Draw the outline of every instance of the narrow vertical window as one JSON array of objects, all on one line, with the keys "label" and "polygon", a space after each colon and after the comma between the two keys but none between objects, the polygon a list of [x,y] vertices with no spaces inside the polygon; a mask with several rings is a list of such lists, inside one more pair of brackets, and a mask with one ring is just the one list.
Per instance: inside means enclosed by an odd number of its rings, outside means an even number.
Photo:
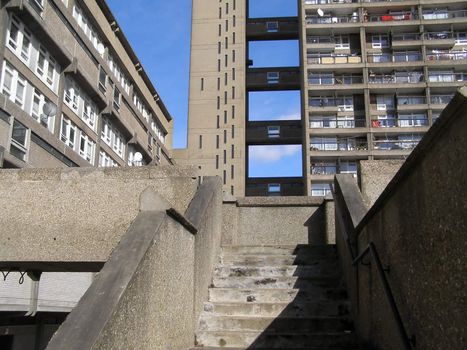
[{"label": "narrow vertical window", "polygon": [[219,19],[223,18],[222,17],[222,9],[223,8],[219,7]]},{"label": "narrow vertical window", "polygon": [[220,98],[221,97],[217,96],[217,108],[219,111],[220,107]]},{"label": "narrow vertical window", "polygon": [[235,68],[232,68],[232,80],[234,81],[236,77],[236,72]]},{"label": "narrow vertical window", "polygon": [[236,118],[235,117],[235,107],[236,106],[232,105],[232,119]]},{"label": "narrow vertical window", "polygon": [[218,65],[217,69],[218,67],[218,72],[222,71],[221,70],[221,61],[222,60],[218,59]]},{"label": "narrow vertical window", "polygon": [[231,178],[233,181],[234,177],[234,165],[231,165]]},{"label": "narrow vertical window", "polygon": [[219,169],[219,155],[216,155],[216,170]]},{"label": "narrow vertical window", "polygon": [[231,186],[231,194],[233,197],[234,193],[234,186]]},{"label": "narrow vertical window", "polygon": [[217,90],[219,91],[220,90],[221,80],[220,78],[217,78]]},{"label": "narrow vertical window", "polygon": [[235,159],[235,149],[234,145],[231,145],[231,158],[234,159]]},{"label": "narrow vertical window", "polygon": [[233,0],[233,10],[236,10],[236,0]]},{"label": "narrow vertical window", "polygon": [[228,56],[226,53],[225,58],[225,67],[229,66],[228,65]]},{"label": "narrow vertical window", "polygon": [[224,91],[224,104],[227,104],[228,99],[227,92],[228,91]]},{"label": "narrow vertical window", "polygon": [[224,85],[227,85],[228,83],[228,73],[225,73],[224,76]]},{"label": "narrow vertical window", "polygon": [[223,173],[223,184],[225,185],[227,181],[227,177],[226,170],[224,170]]},{"label": "narrow vertical window", "polygon": [[225,20],[225,30],[227,33],[228,29],[228,20]]},{"label": "narrow vertical window", "polygon": [[216,148],[219,149],[220,143],[220,139],[219,135],[216,135]]},{"label": "narrow vertical window", "polygon": [[203,147],[203,139],[202,135],[199,135],[199,149],[202,149]]},{"label": "narrow vertical window", "polygon": [[224,130],[224,144],[228,143],[227,142],[227,130]]},{"label": "narrow vertical window", "polygon": [[229,12],[229,3],[226,3],[226,7],[225,5],[226,9],[225,11],[227,15]]},{"label": "narrow vertical window", "polygon": [[221,54],[221,43],[219,40],[218,45],[218,54]]},{"label": "narrow vertical window", "polygon": [[235,138],[235,125],[232,125],[231,128],[231,137],[234,138]]},{"label": "narrow vertical window", "polygon": [[220,117],[221,116],[217,115],[216,120],[216,126],[218,130],[220,127]]},{"label": "narrow vertical window", "polygon": [[236,55],[236,54],[235,50],[232,50],[232,62],[236,63],[235,62],[236,57],[235,59]]},{"label": "narrow vertical window", "polygon": [[236,34],[234,31],[232,34],[232,44],[236,44]]},{"label": "narrow vertical window", "polygon": [[224,42],[225,40],[225,49],[228,49],[228,37],[225,37]]},{"label": "narrow vertical window", "polygon": [[218,36],[220,37],[222,34],[222,26],[220,23],[218,26]]},{"label": "narrow vertical window", "polygon": [[232,87],[232,99],[235,99],[235,87]]},{"label": "narrow vertical window", "polygon": [[224,113],[224,124],[227,124],[227,110],[225,110]]},{"label": "narrow vertical window", "polygon": [[232,26],[235,27],[236,25],[236,15],[233,15],[233,21]]},{"label": "narrow vertical window", "polygon": [[225,149],[223,152],[223,163],[226,164],[227,162],[227,152]]},{"label": "narrow vertical window", "polygon": [[201,91],[204,91],[204,78],[201,78]]}]

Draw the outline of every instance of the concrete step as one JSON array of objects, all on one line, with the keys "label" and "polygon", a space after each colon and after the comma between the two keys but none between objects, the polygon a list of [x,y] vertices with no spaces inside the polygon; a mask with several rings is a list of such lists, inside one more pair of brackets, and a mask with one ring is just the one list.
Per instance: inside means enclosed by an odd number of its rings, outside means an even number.
[{"label": "concrete step", "polygon": [[207,313],[203,313],[199,325],[198,331],[247,331],[270,332],[313,333],[338,332],[353,331],[352,325],[348,317],[316,317],[312,318],[308,317],[276,317],[240,316],[223,316],[211,315]]},{"label": "concrete step", "polygon": [[222,247],[222,251],[226,254],[235,255],[298,255],[307,254],[315,256],[336,256],[336,245],[324,245],[320,246],[304,245],[289,245],[269,246],[265,246],[226,246]]},{"label": "concrete step", "polygon": [[292,288],[305,290],[316,287],[325,287],[327,288],[338,287],[341,283],[340,279],[336,278],[322,277],[309,278],[295,277],[215,277],[213,280],[213,286],[220,288],[254,288],[263,289],[278,288],[283,289]]},{"label": "concrete step", "polygon": [[296,302],[288,303],[229,303],[220,303],[204,302],[204,312],[218,315],[245,316],[255,316],[274,317],[281,316],[298,317],[341,316],[345,316],[349,314],[349,305],[347,301],[328,301],[325,300],[317,302],[301,303]]},{"label": "concrete step", "polygon": [[217,267],[215,270],[215,277],[254,277],[258,276],[265,277],[292,277],[292,276],[308,278],[326,276],[334,278],[340,278],[341,275],[339,265],[337,260],[322,260],[313,265],[308,266],[304,265],[296,266],[298,265],[274,266],[258,266],[254,267],[248,266],[237,266]]},{"label": "concrete step", "polygon": [[299,303],[310,302],[314,302],[324,300],[341,300],[347,297],[345,290],[341,288],[332,288],[314,287],[306,290],[292,289],[252,289],[230,288],[209,288],[209,302],[234,302],[236,303],[241,302],[276,303],[295,302]]},{"label": "concrete step", "polygon": [[325,333],[319,334],[297,333],[283,332],[275,333],[224,331],[203,331],[196,334],[196,346],[213,347],[238,347],[242,348],[247,347],[251,349],[256,348],[282,349],[287,348],[326,349],[332,348],[341,349],[353,349],[357,347],[356,336],[352,333]]},{"label": "concrete step", "polygon": [[[225,349],[234,350],[250,350],[254,349],[265,350],[271,349],[271,347],[261,347],[257,346],[251,347],[241,347],[243,348],[235,347],[207,347],[202,346],[193,348],[189,349],[191,350],[221,350]],[[294,348],[289,347],[285,348],[281,348],[281,350],[302,350],[305,348]],[[311,350],[323,350],[322,346],[317,348],[315,347],[306,347],[306,349]],[[343,348],[339,347],[337,348],[333,347],[326,347],[326,350],[340,350]],[[345,348],[345,350],[357,350],[361,349],[357,347],[354,347],[350,348]]]},{"label": "concrete step", "polygon": [[321,257],[309,255],[300,256],[296,255],[236,255],[224,254],[221,255],[218,267],[226,267],[247,266],[251,267],[272,266],[280,267],[290,265],[295,265],[316,266],[322,264],[328,263],[338,260],[334,257]]}]

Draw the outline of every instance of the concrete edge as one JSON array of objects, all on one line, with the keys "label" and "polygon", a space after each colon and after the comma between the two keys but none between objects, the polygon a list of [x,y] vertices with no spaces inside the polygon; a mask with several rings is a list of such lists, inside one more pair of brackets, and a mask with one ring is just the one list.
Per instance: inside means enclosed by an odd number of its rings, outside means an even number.
[{"label": "concrete edge", "polygon": [[185,213],[185,217],[187,221],[191,223],[197,229],[199,229],[214,195],[217,190],[221,191],[221,178],[212,176],[214,177],[205,177],[202,183],[199,187],[188,207]]},{"label": "concrete edge", "polygon": [[356,227],[356,234],[358,235],[369,221],[376,215],[386,202],[397,190],[400,184],[410,175],[412,171],[426,156],[426,151],[430,149],[433,144],[437,142],[440,137],[445,133],[463,111],[467,109],[467,85],[458,90],[453,99],[443,111],[439,118],[428,131],[387,186]]},{"label": "concrete edge", "polygon": [[159,230],[167,216],[165,212],[142,212],[137,217],[113,252],[108,260],[87,291],[48,344],[46,350],[82,350],[91,349],[110,320],[142,260],[153,243]]}]

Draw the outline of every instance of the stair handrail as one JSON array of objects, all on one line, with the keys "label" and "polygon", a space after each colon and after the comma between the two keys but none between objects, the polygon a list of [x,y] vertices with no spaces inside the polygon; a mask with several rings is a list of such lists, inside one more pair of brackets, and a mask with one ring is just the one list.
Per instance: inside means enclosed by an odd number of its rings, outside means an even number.
[{"label": "stair handrail", "polygon": [[[414,338],[409,338],[396,302],[394,296],[390,283],[386,275],[388,268],[384,268],[378,253],[376,246],[373,241],[370,241],[366,248],[358,255],[357,237],[363,228],[359,224],[366,214],[367,210],[364,204],[363,199],[354,178],[351,174],[340,174],[335,176],[335,187],[333,194],[335,205],[336,216],[338,220],[340,231],[343,237],[352,260],[352,267],[358,271],[358,264],[370,253],[371,258],[375,263],[377,272],[383,287],[384,293],[390,306],[391,312],[396,323],[398,332],[402,342],[404,350],[413,350],[415,342]],[[353,250],[355,245],[357,250]]]}]

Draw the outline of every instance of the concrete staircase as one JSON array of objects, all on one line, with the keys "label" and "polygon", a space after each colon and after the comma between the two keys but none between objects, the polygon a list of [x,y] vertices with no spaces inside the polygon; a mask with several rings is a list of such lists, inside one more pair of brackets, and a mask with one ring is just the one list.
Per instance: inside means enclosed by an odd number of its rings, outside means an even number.
[{"label": "concrete staircase", "polygon": [[349,317],[345,291],[342,287],[335,246],[270,246],[224,247],[220,259],[209,294],[209,300],[204,306],[196,336],[196,348],[213,349],[227,348],[236,349],[333,349],[358,349],[356,336],[352,331],[352,323]]}]

